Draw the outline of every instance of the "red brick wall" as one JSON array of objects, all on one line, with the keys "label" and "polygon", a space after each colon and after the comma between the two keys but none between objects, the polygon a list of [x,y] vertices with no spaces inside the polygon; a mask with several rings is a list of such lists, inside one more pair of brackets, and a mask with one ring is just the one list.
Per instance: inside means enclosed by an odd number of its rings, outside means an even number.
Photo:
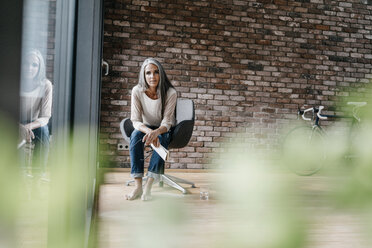
[{"label": "red brick wall", "polygon": [[242,131],[241,140],[261,149],[269,149],[275,146],[281,126],[291,121],[296,115],[297,108],[304,105],[325,105],[327,110],[335,112],[337,103],[345,99],[365,95],[365,88],[372,73],[372,6],[357,0],[340,1],[320,0],[285,0],[195,1],[173,0],[152,1],[128,0],[105,0],[104,58],[111,66],[111,73],[103,78],[101,124],[101,153],[103,166],[128,166],[129,159],[127,151],[117,151],[117,144],[123,141],[118,127],[121,119],[130,116],[130,90],[136,84],[140,65],[146,57],[155,57],[162,62],[180,97],[193,99],[196,107],[196,121],[192,140],[186,148],[171,152],[173,168],[207,168],[214,152],[222,150],[221,142]]}]

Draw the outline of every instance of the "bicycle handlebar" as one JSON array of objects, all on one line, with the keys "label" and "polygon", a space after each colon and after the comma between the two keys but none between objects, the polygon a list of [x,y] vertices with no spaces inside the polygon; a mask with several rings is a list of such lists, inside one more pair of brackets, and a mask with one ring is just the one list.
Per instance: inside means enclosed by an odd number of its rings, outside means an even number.
[{"label": "bicycle handlebar", "polygon": [[311,118],[309,118],[305,117],[305,114],[310,111],[312,111],[314,116],[314,113],[316,113],[318,118],[324,120],[328,118],[329,117],[323,116],[322,117],[321,112],[324,108],[324,106],[319,106],[319,108],[313,107],[303,110],[298,109],[298,114],[301,115],[303,120],[307,121],[311,121]]},{"label": "bicycle handlebar", "polygon": [[302,116],[303,120],[309,121],[312,119],[310,118],[306,118],[305,116],[306,112],[313,111],[314,111],[314,108],[310,108],[303,110],[304,111],[299,110],[299,113],[303,115]]},{"label": "bicycle handlebar", "polygon": [[[367,102],[349,102],[346,104],[354,106],[353,109],[353,115],[351,116],[328,115],[322,115],[321,112],[324,108],[324,106],[314,107],[313,107],[303,110],[298,109],[298,115],[301,115],[303,120],[307,121],[311,121],[312,119],[313,118],[314,119],[314,115],[315,113],[318,119],[315,121],[318,121],[319,119],[324,120],[328,119],[328,117],[335,118],[353,118],[357,120],[358,121],[360,121],[360,119],[357,114],[359,108],[364,106],[367,105]],[[305,114],[310,111],[314,112],[313,113],[313,117],[311,118],[309,118],[305,117]]]},{"label": "bicycle handlebar", "polygon": [[319,119],[323,119],[324,120],[328,118],[329,117],[323,116],[321,116],[321,112],[323,108],[324,110],[324,106],[319,106],[319,108],[317,114],[317,115]]}]

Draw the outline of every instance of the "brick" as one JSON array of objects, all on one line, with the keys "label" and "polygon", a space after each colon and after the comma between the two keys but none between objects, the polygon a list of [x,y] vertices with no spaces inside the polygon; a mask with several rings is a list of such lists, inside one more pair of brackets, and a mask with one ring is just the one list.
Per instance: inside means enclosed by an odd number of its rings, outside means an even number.
[{"label": "brick", "polygon": [[130,26],[130,22],[129,21],[125,21],[115,20],[114,22],[113,20],[113,25],[118,26],[124,26],[129,27]]},{"label": "brick", "polygon": [[195,163],[195,158],[191,158],[187,157],[189,158],[181,158],[179,159],[179,163]]},{"label": "brick", "polygon": [[199,94],[196,96],[200,99],[213,99],[213,95],[207,94]]},{"label": "brick", "polygon": [[150,23],[149,28],[153,29],[157,29],[164,30],[166,26],[161,24],[151,24]]},{"label": "brick", "polygon": [[181,93],[181,97],[186,98],[192,99],[197,97],[197,94],[193,93]]},{"label": "brick", "polygon": [[212,148],[216,147],[220,147],[220,144],[219,143],[211,142],[205,142],[204,145],[204,147],[208,147],[206,148],[210,147]]},{"label": "brick", "polygon": [[212,137],[197,137],[197,141],[207,142],[211,142],[212,141]]},{"label": "brick", "polygon": [[330,29],[330,27],[326,25],[316,25],[315,28],[317,29],[326,31]]},{"label": "brick", "polygon": [[175,53],[181,53],[181,49],[179,48],[166,48],[166,52]]},{"label": "brick", "polygon": [[216,100],[229,100],[229,96],[223,95],[215,95],[214,98]]},{"label": "brick", "polygon": [[133,5],[148,6],[149,6],[149,1],[134,0],[132,2]]}]

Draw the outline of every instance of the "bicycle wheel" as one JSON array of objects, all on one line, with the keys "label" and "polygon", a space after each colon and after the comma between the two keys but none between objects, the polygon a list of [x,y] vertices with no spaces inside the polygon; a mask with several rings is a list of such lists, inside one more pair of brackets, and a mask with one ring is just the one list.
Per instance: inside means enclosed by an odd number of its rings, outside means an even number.
[{"label": "bicycle wheel", "polygon": [[326,156],[325,151],[325,147],[323,135],[321,131],[316,127],[314,128],[306,126],[301,126],[291,130],[284,139],[282,146],[282,157],[286,165],[290,170],[298,175],[304,176],[308,176],[312,175],[320,170],[324,165]]}]

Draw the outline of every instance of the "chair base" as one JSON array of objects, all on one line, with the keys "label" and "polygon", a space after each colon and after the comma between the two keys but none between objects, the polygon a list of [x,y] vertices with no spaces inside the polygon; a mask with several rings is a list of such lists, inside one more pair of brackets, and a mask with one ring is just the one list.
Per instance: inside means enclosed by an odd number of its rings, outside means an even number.
[{"label": "chair base", "polygon": [[[187,184],[191,185],[192,188],[195,188],[195,184],[193,182],[183,179],[173,176],[168,175],[166,174],[162,174],[160,178],[159,185],[162,187],[164,183],[171,187],[181,191],[183,194],[187,194],[187,190],[178,184],[180,183]],[[128,186],[135,181],[133,180],[129,180],[128,182],[127,180],[126,186]],[[145,177],[143,177],[143,182],[146,182],[147,180],[147,176]]]}]

